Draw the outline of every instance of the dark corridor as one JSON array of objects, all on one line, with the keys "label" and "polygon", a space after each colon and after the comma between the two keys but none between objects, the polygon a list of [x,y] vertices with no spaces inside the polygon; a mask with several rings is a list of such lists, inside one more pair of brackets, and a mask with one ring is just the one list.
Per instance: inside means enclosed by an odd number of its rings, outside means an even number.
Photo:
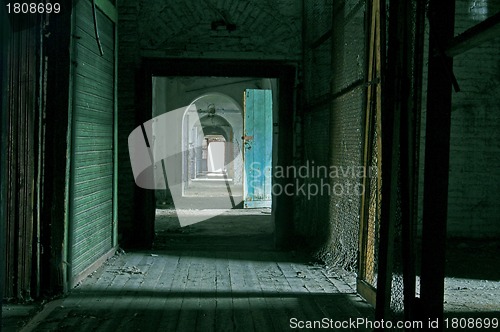
[{"label": "dark corridor", "polygon": [[[312,329],[322,324],[341,330],[342,323],[356,318],[366,330],[392,328],[366,324],[405,323],[394,330],[419,330],[418,322],[438,324],[436,330],[470,327],[498,328],[499,319],[500,189],[500,103],[500,2],[496,0],[177,0],[46,0],[28,3],[1,2],[0,226],[0,294],[2,298],[2,331],[73,330],[182,330],[273,331]],[[245,180],[254,175],[240,166],[258,159],[267,176],[256,176],[265,190],[248,193]],[[152,130],[174,110],[182,116],[163,132]],[[160,155],[155,140],[180,148],[172,155]],[[181,187],[181,203],[171,200],[174,186]],[[219,197],[223,195],[230,207],[217,212]],[[198,200],[201,191],[211,191],[213,200]],[[234,165],[229,164],[244,149],[251,151]],[[245,122],[258,125],[245,133]],[[166,184],[169,173],[176,176]],[[162,192],[155,187],[162,180]]]}]

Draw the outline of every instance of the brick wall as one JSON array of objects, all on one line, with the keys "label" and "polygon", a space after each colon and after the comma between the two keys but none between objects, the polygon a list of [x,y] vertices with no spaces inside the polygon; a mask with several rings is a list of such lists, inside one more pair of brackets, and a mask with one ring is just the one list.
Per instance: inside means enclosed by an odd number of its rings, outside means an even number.
[{"label": "brick wall", "polygon": [[[301,5],[299,1],[288,0],[274,1],[257,0],[249,1],[238,1],[234,0],[216,1],[179,0],[167,2],[156,0],[154,1],[139,1],[138,9],[138,30],[141,37],[139,41],[141,49],[152,54],[163,56],[199,57],[273,58],[298,59],[300,55],[301,39]],[[236,25],[235,31],[228,31],[221,26],[212,31],[212,22],[223,20]]]},{"label": "brick wall", "polygon": [[[500,236],[500,202],[497,196],[500,191],[500,72],[500,39],[497,38],[454,58],[454,71],[462,91],[453,94],[450,163],[450,173],[448,216],[448,235],[453,236],[464,236],[479,237]],[[459,0],[456,5],[456,34],[460,33],[490,16],[500,11],[500,3],[496,1],[469,1]]]},{"label": "brick wall", "polygon": [[[362,84],[356,85],[358,81],[364,79],[364,6],[357,1],[315,1],[306,3],[305,9],[304,82],[305,103],[302,116],[304,137],[302,163],[315,161],[315,166],[327,166],[330,171],[332,168],[346,171],[350,168],[362,165],[361,154],[364,91]],[[320,195],[298,202],[297,207],[296,230],[314,245],[313,251],[318,258],[347,267],[354,267],[358,245],[360,195],[356,195],[353,190],[360,182],[359,178],[350,174],[334,174],[330,172],[326,178],[318,179],[307,179],[307,183],[321,185],[321,180],[329,184],[329,195]],[[331,27],[333,32],[328,39],[321,38]],[[322,44],[316,42],[323,39]]]},{"label": "brick wall", "polygon": [[[309,111],[303,115],[303,144],[302,158],[297,166],[304,166],[311,171],[318,168],[328,166],[329,148],[329,130],[328,126],[330,111],[330,107],[327,105],[313,111]],[[296,215],[295,222],[295,229],[297,236],[315,245],[320,244],[325,241],[324,236],[329,233],[328,211],[329,191],[323,191],[322,193],[314,195],[305,195],[301,193],[295,198],[297,202],[295,211]],[[306,192],[314,193],[316,189],[321,190],[321,186],[325,183],[328,183],[328,178],[318,177],[303,177],[299,176],[299,184],[311,189]]]},{"label": "brick wall", "polygon": [[[454,73],[462,91],[453,93],[450,154],[448,220],[448,236],[479,238],[500,236],[500,202],[497,197],[500,187],[500,105],[498,98],[500,91],[500,39],[496,38],[454,58]],[[496,1],[475,1],[457,0],[456,7],[455,35],[459,34],[490,16],[500,11],[500,3]],[[424,104],[422,130],[422,147],[425,143],[425,102]],[[424,178],[422,172],[421,185]]]},{"label": "brick wall", "polygon": [[[331,39],[326,39],[320,44],[313,46],[331,27],[332,9],[331,1],[311,1],[305,2],[304,13],[304,45],[303,102],[301,115],[303,144],[300,151],[301,157],[297,162],[298,167],[305,166],[310,170],[317,168],[329,166],[329,137],[330,102],[329,98],[331,75]],[[312,195],[297,194],[295,209],[295,227],[296,235],[314,246],[321,246],[330,232],[329,227],[329,216],[328,209],[329,195],[327,191],[322,194]],[[300,177],[299,183],[311,189],[306,192],[314,192],[315,188],[321,189],[321,185],[329,180],[324,178]]]}]

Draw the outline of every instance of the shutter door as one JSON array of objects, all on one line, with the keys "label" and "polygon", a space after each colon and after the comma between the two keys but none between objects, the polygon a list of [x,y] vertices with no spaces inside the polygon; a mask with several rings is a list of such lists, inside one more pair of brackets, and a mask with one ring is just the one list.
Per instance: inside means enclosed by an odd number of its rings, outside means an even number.
[{"label": "shutter door", "polygon": [[108,252],[113,247],[113,133],[114,95],[114,24],[100,10],[96,8],[99,34],[104,54],[102,57],[96,41],[93,20],[91,1],[78,1],[76,7],[74,38],[74,59],[76,59],[73,81],[72,147],[69,233],[70,261],[71,276],[73,280],[94,262]]}]

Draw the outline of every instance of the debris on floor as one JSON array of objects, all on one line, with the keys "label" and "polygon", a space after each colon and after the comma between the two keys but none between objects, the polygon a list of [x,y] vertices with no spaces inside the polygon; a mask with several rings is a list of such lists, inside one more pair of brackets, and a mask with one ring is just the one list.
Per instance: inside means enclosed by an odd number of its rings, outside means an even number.
[{"label": "debris on floor", "polygon": [[123,267],[119,269],[109,271],[109,272],[122,275],[129,274],[145,274],[140,269],[135,266],[130,266],[132,267]]}]

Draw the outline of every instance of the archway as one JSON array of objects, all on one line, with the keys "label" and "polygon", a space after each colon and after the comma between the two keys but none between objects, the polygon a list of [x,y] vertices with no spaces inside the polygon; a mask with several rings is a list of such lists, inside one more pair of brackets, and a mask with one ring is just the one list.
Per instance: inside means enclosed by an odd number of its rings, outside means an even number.
[{"label": "archway", "polygon": [[241,138],[243,134],[243,116],[241,106],[233,98],[221,93],[215,92],[202,95],[193,100],[187,108],[184,114],[182,127],[183,131],[182,137],[183,155],[183,196],[191,196],[194,187],[203,188],[200,182],[209,181],[211,185],[205,186],[206,190],[195,192],[198,197],[211,197],[216,193],[217,181],[227,181],[226,185],[234,186],[232,194],[240,195],[243,175],[242,145]]}]

